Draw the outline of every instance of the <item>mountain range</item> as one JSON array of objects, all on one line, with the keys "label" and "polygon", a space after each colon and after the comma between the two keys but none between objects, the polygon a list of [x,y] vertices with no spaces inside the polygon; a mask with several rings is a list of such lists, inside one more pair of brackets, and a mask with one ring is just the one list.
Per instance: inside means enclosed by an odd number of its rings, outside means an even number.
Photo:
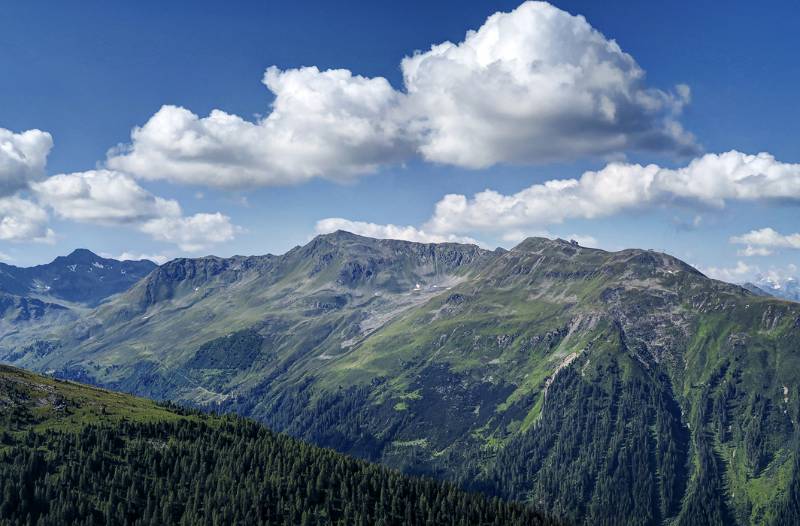
[{"label": "mountain range", "polygon": [[69,325],[113,295],[124,292],[152,271],[157,265],[150,261],[122,261],[101,257],[85,249],[78,249],[66,256],[61,256],[49,263],[32,267],[21,267],[0,263],[0,346],[18,346],[41,353],[42,348],[31,342],[31,335],[38,336],[52,329]]},{"label": "mountain range", "polygon": [[126,290],[153,270],[157,265],[149,260],[133,261],[121,261],[101,257],[86,249],[78,249],[66,256],[58,257],[50,263],[26,268],[0,263],[0,291],[5,294],[29,298],[37,298],[45,301],[69,304],[78,304],[93,307],[112,295]]},{"label": "mountain range", "polygon": [[767,294],[776,297],[794,301],[800,302],[800,279],[793,277],[779,279],[761,276],[755,283],[748,282],[744,286],[751,290],[754,287]]},{"label": "mountain range", "polygon": [[529,238],[511,250],[486,250],[462,243],[426,244],[368,238],[337,231],[278,256],[178,259],[162,265],[117,294],[104,297],[66,322],[54,312],[50,323],[18,324],[0,340],[0,359],[34,370],[145,396],[250,416],[292,436],[406,471],[455,481],[462,487],[529,503],[569,522],[587,524],[796,524],[800,458],[800,305],[711,279],[668,254],[636,249],[608,252],[561,240]]}]

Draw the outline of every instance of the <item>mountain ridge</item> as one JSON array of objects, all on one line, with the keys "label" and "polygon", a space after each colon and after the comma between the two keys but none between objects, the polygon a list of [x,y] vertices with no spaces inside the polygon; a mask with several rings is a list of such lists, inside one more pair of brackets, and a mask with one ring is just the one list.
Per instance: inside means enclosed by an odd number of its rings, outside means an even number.
[{"label": "mountain ridge", "polygon": [[0,262],[0,291],[17,296],[34,296],[45,297],[51,300],[86,305],[92,307],[109,296],[125,290],[158,266],[149,260],[129,261],[121,261],[102,257],[86,249],[76,249],[66,256],[58,256],[52,262],[28,267],[20,267]]},{"label": "mountain ridge", "polygon": [[783,279],[765,277],[761,276],[756,278],[756,283],[751,284],[770,296],[791,301],[800,302],[800,280],[795,277],[781,278]]},{"label": "mountain ridge", "polygon": [[[456,480],[465,486],[515,499],[546,503],[547,510],[576,523],[595,523],[611,516],[622,522],[691,524],[702,514],[744,524],[776,517],[795,473],[800,360],[795,350],[800,339],[800,305],[753,294],[740,286],[713,280],[674,256],[636,248],[611,253],[561,240],[529,237],[510,251],[489,251],[473,245],[417,243],[372,239],[341,232],[316,238],[279,256],[181,259],[162,266],[131,289],[88,313],[71,331],[49,333],[41,351],[14,349],[17,364],[160,399],[173,399],[250,416],[297,437],[408,471]],[[576,453],[565,458],[559,443]]]}]

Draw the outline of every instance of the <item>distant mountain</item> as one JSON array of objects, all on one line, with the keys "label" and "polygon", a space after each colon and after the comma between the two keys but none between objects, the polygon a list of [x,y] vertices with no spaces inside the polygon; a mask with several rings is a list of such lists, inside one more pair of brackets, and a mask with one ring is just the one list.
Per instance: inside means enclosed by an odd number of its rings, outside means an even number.
[{"label": "distant mountain", "polygon": [[51,302],[67,302],[95,306],[108,297],[112,295],[126,290],[152,271],[157,265],[149,260],[135,261],[120,261],[101,257],[86,249],[77,249],[68,255],[58,257],[50,263],[29,267],[21,267],[0,263],[0,292],[20,297],[30,297],[45,298]]},{"label": "distant mountain", "polygon": [[746,282],[742,284],[742,287],[754,294],[758,296],[767,297],[776,297],[759,286],[751,282]]},{"label": "distant mountain", "polygon": [[460,491],[450,485],[403,476],[399,473],[308,445],[242,419],[207,416],[158,405],[153,402],[72,383],[61,382],[0,365],[0,484],[0,524],[64,525],[69,524],[141,524],[330,525],[389,524],[444,526],[482,524],[517,526],[545,526],[557,523],[520,504],[503,502]]},{"label": "distant mountain", "polygon": [[455,480],[464,487],[528,502],[577,524],[796,524],[800,481],[800,304],[776,300],[709,278],[673,256],[646,250],[601,251],[560,240],[529,238],[511,250],[488,251],[472,245],[415,243],[372,239],[338,231],[278,256],[180,259],[161,266],[131,288],[68,325],[20,340],[0,339],[0,358],[31,368],[160,399],[174,399],[250,416],[291,435],[407,471]]},{"label": "distant mountain", "polygon": [[800,279],[791,277],[783,279],[778,279],[766,277],[760,277],[754,285],[763,291],[775,297],[786,299],[794,301],[800,302]]},{"label": "distant mountain", "polygon": [[124,292],[151,272],[157,265],[150,261],[120,261],[101,257],[86,249],[78,249],[49,263],[32,267],[21,267],[0,263],[0,346],[16,348],[17,351],[6,357],[7,361],[30,352],[40,357],[59,346],[57,340],[47,339],[52,335],[73,324],[85,313],[115,294]]}]

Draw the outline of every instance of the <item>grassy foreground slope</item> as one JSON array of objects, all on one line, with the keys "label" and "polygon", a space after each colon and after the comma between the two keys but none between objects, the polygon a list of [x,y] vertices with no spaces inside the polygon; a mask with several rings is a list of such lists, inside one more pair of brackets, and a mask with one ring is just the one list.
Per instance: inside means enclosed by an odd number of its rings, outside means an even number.
[{"label": "grassy foreground slope", "polygon": [[189,414],[148,401],[82,385],[50,379],[0,365],[0,525],[126,524],[135,525],[203,524],[346,525],[398,524],[485,525],[542,525],[553,524],[527,507],[458,491],[454,486],[413,478],[270,432],[261,425],[236,418]]}]

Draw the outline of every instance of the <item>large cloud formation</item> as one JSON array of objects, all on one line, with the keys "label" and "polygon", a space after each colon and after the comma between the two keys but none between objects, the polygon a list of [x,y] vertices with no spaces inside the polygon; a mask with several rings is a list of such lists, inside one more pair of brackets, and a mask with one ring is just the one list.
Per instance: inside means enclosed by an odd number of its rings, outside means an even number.
[{"label": "large cloud formation", "polygon": [[193,252],[202,250],[214,244],[225,242],[233,239],[238,229],[231,222],[229,217],[218,212],[216,213],[200,213],[187,217],[167,217],[149,220],[141,226],[141,230],[158,240],[176,244],[183,250]]},{"label": "large cloud formation", "polygon": [[32,201],[16,196],[0,198],[0,240],[11,241],[23,241],[50,242],[54,241],[54,231],[48,227],[49,218],[45,209]]},{"label": "large cloud formation", "polygon": [[177,201],[156,196],[140,186],[132,176],[121,172],[106,169],[55,175],[45,179],[47,157],[54,142],[49,133],[38,130],[29,130],[18,134],[0,127],[0,240],[53,242],[56,234],[49,226],[48,208],[63,219],[80,222],[107,225],[130,225],[158,240],[174,243],[184,250],[191,251],[201,250],[213,244],[233,239],[237,230],[229,217],[220,213],[201,213],[185,217]]},{"label": "large cloud formation", "polygon": [[761,287],[770,287],[774,289],[779,289],[789,281],[793,281],[797,279],[798,273],[798,267],[792,263],[785,266],[771,266],[767,268],[763,268],[758,265],[750,265],[741,261],[737,261],[735,265],[730,267],[707,267],[699,266],[698,268],[707,275],[712,278],[732,283],[743,283],[749,281],[754,281]]},{"label": "large cloud formation", "polygon": [[[580,178],[556,179],[533,185],[513,194],[505,194],[488,189],[469,197],[462,194],[448,194],[436,203],[432,216],[421,228],[370,224],[368,229],[359,226],[361,232],[424,232],[428,238],[474,235],[482,232],[514,237],[516,231],[537,230],[572,219],[592,219],[652,206],[661,206],[677,202],[721,209],[730,201],[800,200],[800,164],[782,163],[766,152],[751,156],[734,150],[720,154],[706,154],[679,168],[667,168],[652,164],[610,163],[601,170],[585,172]],[[775,232],[759,231],[733,240],[753,245],[790,246],[797,241],[793,236],[781,236]],[[320,221],[323,225],[330,221],[344,229],[347,220],[337,219]]]},{"label": "large cloud formation", "polygon": [[399,96],[384,78],[367,79],[343,70],[320,71],[314,67],[283,71],[273,67],[265,73],[264,83],[275,95],[272,112],[264,119],[254,123],[219,110],[213,110],[208,117],[200,118],[185,108],[164,105],[143,127],[134,129],[131,146],[115,149],[107,162],[110,167],[147,179],[166,179],[177,182],[223,187],[235,187],[299,183],[315,177],[345,180],[376,170],[379,165],[408,157],[412,149],[394,113],[399,111]]},{"label": "large cloud formation", "polygon": [[177,201],[165,199],[155,196],[140,186],[130,177],[122,173],[106,170],[91,171],[56,175],[31,186],[39,201],[49,206],[61,217],[74,221],[107,224],[120,224],[136,222],[164,216],[180,216],[181,210]]},{"label": "large cloud formation", "polygon": [[690,96],[688,86],[678,85],[674,93],[646,87],[642,68],[616,44],[591,27],[583,17],[571,15],[545,2],[527,2],[511,12],[491,15],[480,29],[468,32],[462,42],[436,44],[429,51],[404,58],[401,64],[405,90],[395,90],[385,78],[366,78],[342,69],[321,71],[314,67],[284,70],[268,68],[263,82],[275,97],[270,115],[254,122],[217,110],[202,118],[181,107],[165,106],[132,133],[131,143],[110,150],[107,166],[144,178],[223,187],[293,184],[317,177],[344,181],[377,170],[382,166],[419,157],[430,161],[478,169],[498,163],[534,163],[639,150],[683,155],[697,150],[693,136],[683,130],[677,118]]},{"label": "large cloud formation", "polygon": [[600,170],[585,172],[579,179],[556,179],[533,185],[509,196],[489,189],[469,197],[459,194],[448,194],[436,204],[433,216],[424,228],[435,233],[456,233],[497,230],[559,223],[574,218],[588,219],[606,216],[648,205],[661,205],[676,201],[694,203],[720,208],[730,200],[747,201],[777,199],[800,200],[800,164],[779,163],[771,154],[748,155],[734,150],[721,154],[706,154],[677,169],[664,168],[654,164],[646,165],[613,162]]},{"label": "large cloud formation", "polygon": [[546,3],[529,1],[511,12],[493,14],[478,31],[468,33],[463,42],[434,45],[429,51],[403,59],[402,69],[411,107],[422,122],[420,150],[427,160],[479,169],[501,162],[531,163],[634,150],[693,153],[697,150],[692,136],[684,131],[675,118],[689,99],[689,88],[683,84],[672,94],[644,86],[644,72],[630,55],[624,53],[615,41],[606,39],[581,16],[573,16]]}]

